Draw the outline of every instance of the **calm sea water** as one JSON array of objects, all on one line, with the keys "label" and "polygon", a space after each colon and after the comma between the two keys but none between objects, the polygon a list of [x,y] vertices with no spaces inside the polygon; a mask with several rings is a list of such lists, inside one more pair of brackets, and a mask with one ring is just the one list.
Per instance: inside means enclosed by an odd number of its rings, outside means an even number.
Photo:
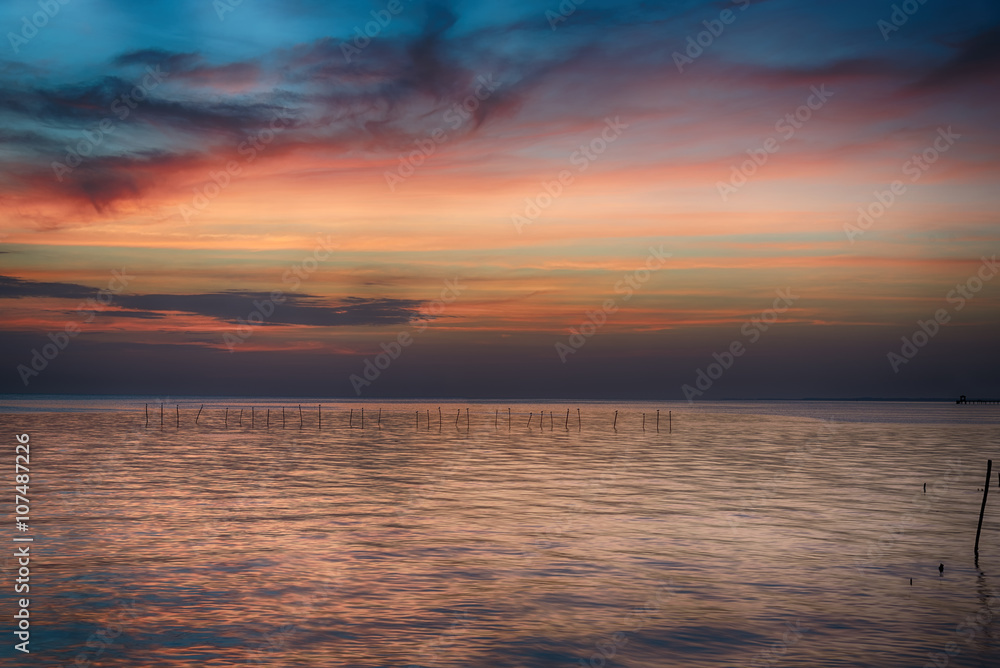
[{"label": "calm sea water", "polygon": [[[30,532],[15,532],[12,503],[4,505],[6,535],[32,536],[30,658],[13,651],[14,636],[0,652],[6,665],[167,667],[260,665],[316,667],[427,666],[1000,666],[1000,489],[995,471],[976,567],[973,550],[987,459],[1000,454],[1000,407],[894,403],[514,404],[366,403],[362,430],[359,404],[324,402],[321,429],[315,400],[302,405],[275,400],[165,399],[164,427],[153,399],[147,428],[142,399],[0,398],[0,423],[7,442],[7,498],[13,496],[14,433],[31,434]],[[3,551],[5,625],[10,628],[16,562]]]}]

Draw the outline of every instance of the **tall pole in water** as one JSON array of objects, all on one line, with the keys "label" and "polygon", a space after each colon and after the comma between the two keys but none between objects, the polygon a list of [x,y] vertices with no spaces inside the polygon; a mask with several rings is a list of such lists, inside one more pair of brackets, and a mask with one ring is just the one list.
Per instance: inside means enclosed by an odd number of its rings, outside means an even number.
[{"label": "tall pole in water", "polygon": [[986,507],[991,474],[992,460],[988,460],[987,464],[986,481],[983,490],[983,497],[977,530],[974,552],[975,552],[977,562],[978,560],[978,549],[982,525],[984,513]]},{"label": "tall pole in water", "polygon": [[656,430],[658,434],[659,432],[659,409],[657,409],[656,414]]},{"label": "tall pole in water", "polygon": [[568,422],[570,413],[570,409],[567,409],[566,420],[565,425],[565,429],[568,430]]},{"label": "tall pole in water", "polygon": [[149,403],[145,404],[145,425],[147,429],[148,427],[148,404]]},{"label": "tall pole in water", "polygon": [[196,417],[196,425],[197,425],[200,418],[200,416],[204,407],[204,404],[202,404]]}]

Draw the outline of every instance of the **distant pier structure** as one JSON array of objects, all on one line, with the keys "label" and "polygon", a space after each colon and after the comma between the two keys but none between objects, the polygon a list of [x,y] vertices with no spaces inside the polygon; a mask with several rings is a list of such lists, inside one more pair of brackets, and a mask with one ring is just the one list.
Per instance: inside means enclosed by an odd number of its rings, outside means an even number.
[{"label": "distant pier structure", "polygon": [[956,402],[956,404],[1000,404],[1000,399],[968,399],[965,395],[961,395],[959,399]]}]

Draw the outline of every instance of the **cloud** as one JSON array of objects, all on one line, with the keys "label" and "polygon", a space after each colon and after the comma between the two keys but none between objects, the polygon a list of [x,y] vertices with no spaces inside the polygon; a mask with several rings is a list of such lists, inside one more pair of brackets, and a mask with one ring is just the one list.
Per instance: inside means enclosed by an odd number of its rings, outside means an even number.
[{"label": "cloud", "polygon": [[84,299],[98,295],[99,290],[77,284],[56,282],[39,282],[7,276],[0,276],[0,298],[13,298],[42,297],[72,299]]},{"label": "cloud", "polygon": [[[423,317],[418,310],[423,301],[391,298],[368,298],[347,296],[334,303],[315,295],[303,294],[285,294],[282,303],[270,303],[271,293],[233,290],[214,293],[190,294],[123,294],[115,297],[114,304],[122,310],[107,311],[108,315],[146,319],[159,319],[168,317],[170,313],[186,313],[200,315],[231,323],[247,319],[250,314],[256,311],[265,315],[264,324],[277,325],[296,325],[320,327],[389,325],[405,323],[414,318]],[[100,290],[72,283],[31,281],[8,276],[0,276],[0,298],[27,298],[34,297],[68,299],[84,299],[96,297]],[[268,314],[270,305],[274,307],[273,313]]]},{"label": "cloud", "polygon": [[989,87],[985,86],[985,82],[996,79],[1000,76],[1000,24],[996,24],[957,45],[958,52],[942,65],[932,70],[917,82],[916,88],[931,89],[955,86],[972,82],[984,84],[985,92],[989,92]]},{"label": "cloud", "polygon": [[335,326],[387,325],[404,323],[417,316],[421,301],[403,299],[346,297],[336,304],[327,304],[318,296],[303,294],[286,294],[282,303],[274,304],[274,313],[268,316],[270,292],[225,291],[217,293],[195,294],[154,294],[121,296],[115,301],[125,308],[156,312],[184,312],[202,315],[229,322],[244,320],[255,311],[264,313],[266,324],[278,325]]}]

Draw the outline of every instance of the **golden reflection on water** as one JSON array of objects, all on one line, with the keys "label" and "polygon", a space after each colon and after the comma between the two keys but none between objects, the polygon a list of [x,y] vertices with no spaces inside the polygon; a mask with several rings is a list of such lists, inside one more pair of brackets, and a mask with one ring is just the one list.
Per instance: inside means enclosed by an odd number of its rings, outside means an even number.
[{"label": "golden reflection on water", "polygon": [[[1000,493],[985,520],[978,573],[971,555],[986,459],[998,453],[995,425],[834,423],[798,417],[675,411],[672,434],[654,431],[653,407],[619,406],[618,430],[611,429],[614,406],[584,404],[582,424],[565,428],[565,405],[517,407],[510,432],[493,405],[472,405],[467,425],[463,405],[445,406],[441,428],[425,404],[383,404],[381,429],[366,412],[365,430],[347,428],[349,405],[325,407],[322,432],[314,410],[282,429],[272,413],[271,428],[224,426],[222,410],[211,406],[194,426],[189,408],[179,431],[169,419],[161,432],[158,412],[147,430],[141,412],[7,414],[0,416],[6,434],[28,432],[32,439],[32,649],[50,665],[113,666],[604,666],[847,665],[915,666],[956,642],[949,665],[987,665],[997,657],[991,596],[1000,559]],[[984,619],[974,634],[955,632],[970,613]],[[538,411],[556,412],[539,427]]]}]

